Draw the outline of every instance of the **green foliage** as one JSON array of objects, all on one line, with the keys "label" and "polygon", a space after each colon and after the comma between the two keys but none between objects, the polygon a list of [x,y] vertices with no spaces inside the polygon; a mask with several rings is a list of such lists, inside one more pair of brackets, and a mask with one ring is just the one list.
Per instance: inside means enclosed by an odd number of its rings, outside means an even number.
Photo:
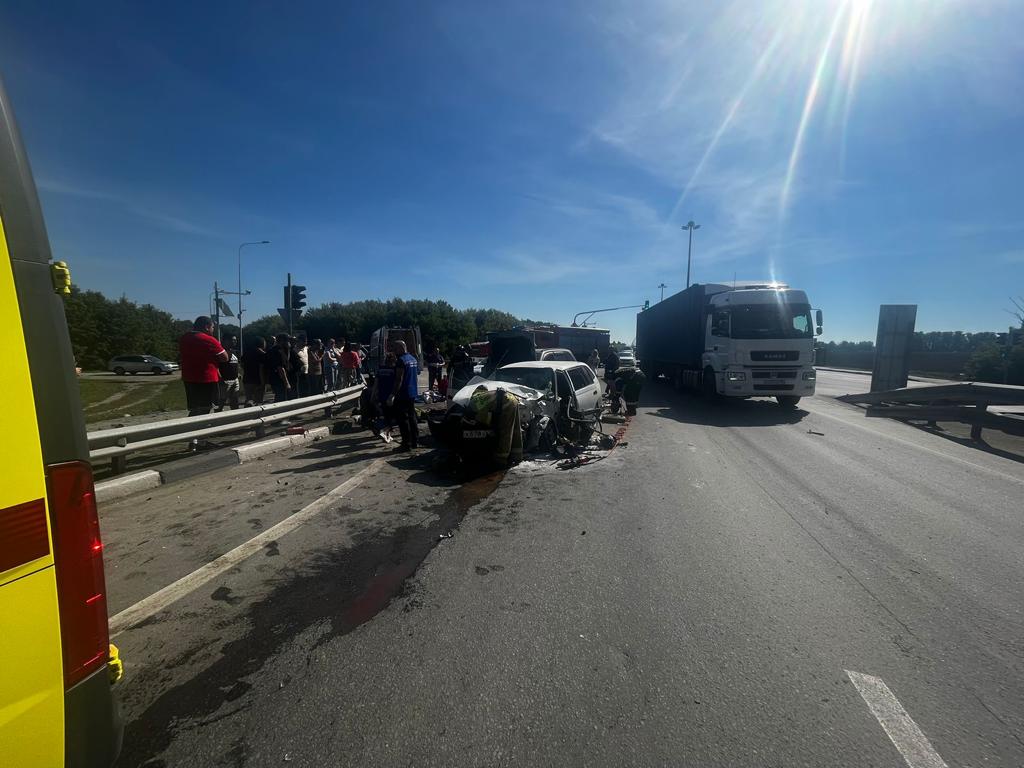
[{"label": "green foliage", "polygon": [[1008,372],[1007,383],[1017,385],[1024,385],[1024,344],[1017,344],[1011,349],[1008,359]]},{"label": "green foliage", "polygon": [[[487,331],[505,330],[532,322],[495,309],[457,309],[445,301],[394,299],[386,301],[374,300],[328,304],[306,311],[294,330],[313,338],[368,342],[373,331],[382,326],[403,327],[419,325],[425,345],[434,343],[446,350],[456,345],[485,339]],[[191,320],[176,320],[168,313],[149,305],[140,305],[126,299],[110,300],[98,292],[74,289],[64,302],[69,331],[78,364],[86,370],[104,370],[112,357],[125,354],[150,354],[172,361],[178,360],[178,338],[191,328]],[[244,331],[247,342],[259,336],[269,338],[287,329],[279,314],[259,318],[246,326]],[[223,333],[237,335],[237,326],[222,324]]]},{"label": "green foliage", "polygon": [[123,298],[112,301],[95,291],[83,291],[75,287],[65,300],[65,309],[73,350],[79,365],[85,369],[105,369],[110,358],[123,354],[150,354],[169,360],[177,360],[177,340],[184,331],[191,327],[191,322],[175,320],[171,315],[148,304],[140,305]]},{"label": "green foliage", "polygon": [[937,331],[933,332],[915,332],[912,350],[917,351],[925,351],[941,353],[972,353],[986,345],[996,343],[998,338],[997,334],[990,332],[972,333],[957,331]]},{"label": "green foliage", "polygon": [[[329,339],[368,342],[373,331],[383,326],[400,327],[419,326],[424,343],[428,348],[433,342],[443,349],[449,349],[457,345],[485,339],[487,331],[502,330],[530,323],[505,312],[493,309],[457,309],[445,301],[421,300],[405,300],[396,298],[387,301],[369,300],[346,303],[329,303],[305,312],[294,328],[296,333],[303,333],[309,338]],[[283,322],[278,315],[269,315],[258,319],[246,327],[246,338],[257,336],[267,337],[286,330]]]},{"label": "green foliage", "polygon": [[975,380],[996,383],[1002,383],[1004,376],[1006,364],[1002,348],[994,343],[989,343],[975,350],[965,366],[965,373],[967,377]]},{"label": "green foliage", "polygon": [[1018,344],[1009,349],[1004,345],[1000,345],[993,342],[985,345],[976,350],[966,364],[964,373],[967,377],[979,381],[994,383],[1006,383],[1016,385],[1024,385],[1024,344]]}]

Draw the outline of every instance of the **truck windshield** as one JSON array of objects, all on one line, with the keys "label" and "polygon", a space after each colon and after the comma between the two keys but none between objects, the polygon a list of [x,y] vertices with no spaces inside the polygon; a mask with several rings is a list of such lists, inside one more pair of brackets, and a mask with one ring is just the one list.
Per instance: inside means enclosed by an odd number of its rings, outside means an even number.
[{"label": "truck windshield", "polygon": [[731,337],[739,339],[792,339],[813,337],[813,328],[809,306],[805,304],[759,304],[755,305],[735,305],[731,307]]}]

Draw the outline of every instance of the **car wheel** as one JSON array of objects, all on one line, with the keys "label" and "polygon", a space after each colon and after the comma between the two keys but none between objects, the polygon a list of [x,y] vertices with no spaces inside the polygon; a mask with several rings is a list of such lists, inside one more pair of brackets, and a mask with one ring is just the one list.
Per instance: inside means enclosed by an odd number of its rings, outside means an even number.
[{"label": "car wheel", "polygon": [[150,372],[155,375],[158,375],[164,372],[161,368],[157,367],[153,367]]},{"label": "car wheel", "polygon": [[130,371],[130,375],[134,375],[133,376],[137,374],[137,371]]},{"label": "car wheel", "polygon": [[779,406],[785,410],[795,410],[800,400],[800,396],[776,396]]},{"label": "car wheel", "polygon": [[125,375],[126,372],[124,368],[119,366],[114,368],[113,371],[116,375],[121,376]]}]

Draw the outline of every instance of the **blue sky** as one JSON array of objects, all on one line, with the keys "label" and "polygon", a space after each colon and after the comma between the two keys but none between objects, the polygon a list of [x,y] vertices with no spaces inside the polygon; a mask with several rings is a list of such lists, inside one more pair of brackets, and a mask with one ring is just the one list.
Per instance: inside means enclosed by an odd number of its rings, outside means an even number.
[{"label": "blue sky", "polygon": [[[67,260],[79,285],[155,304],[185,318],[206,311],[214,279],[234,287],[237,243],[268,238],[272,244],[244,251],[244,284],[253,291],[250,319],[279,307],[285,272],[307,286],[310,303],[396,296],[445,299],[457,306],[493,306],[524,316],[567,322],[580,310],[657,300],[661,281],[674,293],[686,280],[685,221],[695,218],[694,281],[775,278],[806,289],[825,314],[827,339],[873,339],[879,303],[917,303],[919,330],[998,330],[1010,324],[1008,295],[1024,294],[1024,3],[980,0],[828,0],[740,2],[383,2],[371,3],[87,3],[5,2],[0,8],[0,69],[13,100],[40,190],[55,257]],[[632,340],[635,318],[626,311],[602,318],[618,339]]]}]

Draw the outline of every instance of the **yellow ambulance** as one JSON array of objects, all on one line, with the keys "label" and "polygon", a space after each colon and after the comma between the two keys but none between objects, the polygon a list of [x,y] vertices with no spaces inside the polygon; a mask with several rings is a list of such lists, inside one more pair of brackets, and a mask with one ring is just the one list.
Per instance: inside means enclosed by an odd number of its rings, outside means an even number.
[{"label": "yellow ambulance", "polygon": [[102,546],[74,362],[61,299],[70,286],[65,265],[52,262],[36,190],[5,90],[0,82],[0,331],[3,335],[3,373],[0,379],[0,714],[0,764],[6,768],[51,768],[55,766],[111,766],[119,751],[122,729],[113,688],[122,673],[116,650],[109,643]]}]

